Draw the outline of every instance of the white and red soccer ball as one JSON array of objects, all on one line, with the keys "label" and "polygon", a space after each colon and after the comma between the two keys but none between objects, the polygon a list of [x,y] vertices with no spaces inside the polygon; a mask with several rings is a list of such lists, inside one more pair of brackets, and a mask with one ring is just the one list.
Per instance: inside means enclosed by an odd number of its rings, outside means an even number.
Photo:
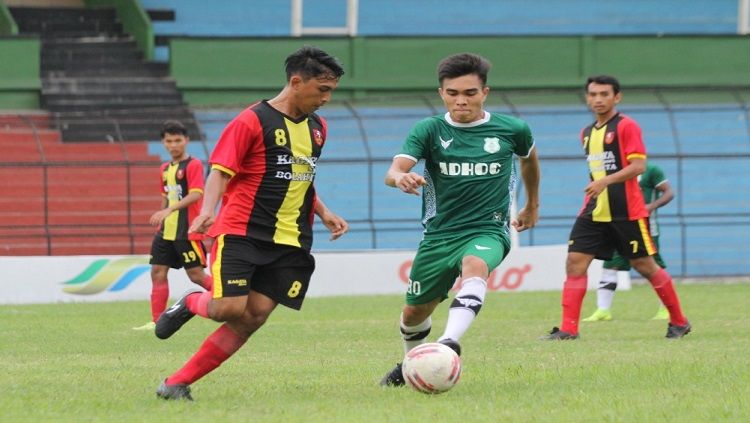
[{"label": "white and red soccer ball", "polygon": [[430,394],[438,394],[450,390],[459,380],[461,373],[461,361],[458,355],[449,347],[440,343],[425,343],[414,348],[407,353],[402,363],[402,372],[407,385],[420,392]]}]

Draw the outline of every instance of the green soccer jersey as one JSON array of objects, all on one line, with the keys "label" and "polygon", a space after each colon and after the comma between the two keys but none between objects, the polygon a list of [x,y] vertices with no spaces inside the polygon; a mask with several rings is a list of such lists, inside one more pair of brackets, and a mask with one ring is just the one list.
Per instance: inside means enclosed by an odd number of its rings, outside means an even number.
[{"label": "green soccer jersey", "polygon": [[508,231],[510,197],[517,179],[514,163],[514,155],[528,157],[534,144],[530,129],[525,121],[506,115],[485,112],[484,119],[466,124],[453,122],[448,114],[430,117],[419,122],[412,128],[400,152],[396,157],[405,157],[417,162],[421,159],[425,160],[424,176],[428,184],[423,187],[422,204],[422,222],[425,229],[425,239],[434,239],[476,233],[494,233],[506,236]]},{"label": "green soccer jersey", "polygon": [[[645,204],[648,204],[656,200],[659,196],[659,191],[655,188],[659,185],[668,182],[661,168],[647,162],[646,168],[642,174],[638,176],[638,180],[640,188],[643,194]],[[649,218],[651,236],[658,236],[659,234],[657,218],[657,210],[652,211]]]}]

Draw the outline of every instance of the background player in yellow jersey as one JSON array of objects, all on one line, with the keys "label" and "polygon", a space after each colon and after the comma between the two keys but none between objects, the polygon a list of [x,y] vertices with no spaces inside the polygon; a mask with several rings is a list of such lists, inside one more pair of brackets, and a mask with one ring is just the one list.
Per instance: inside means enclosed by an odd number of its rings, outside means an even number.
[{"label": "background player in yellow jersey", "polygon": [[562,319],[560,327],[555,327],[542,340],[573,340],[579,338],[579,324],[581,307],[587,288],[587,271],[590,264],[595,258],[606,260],[611,259],[614,251],[627,258],[633,268],[648,280],[670,314],[666,338],[679,339],[691,332],[692,326],[683,313],[672,279],[668,272],[657,264],[653,256],[657,253],[648,225],[648,212],[637,178],[646,168],[646,151],[639,125],[632,119],[615,109],[622,97],[619,80],[606,74],[588,78],[585,85],[587,103],[594,115],[595,121],[581,131],[580,139],[589,169],[589,182],[584,189],[584,203],[570,233],[566,266],[566,276],[562,292]]},{"label": "background player in yellow jersey", "polygon": [[204,271],[206,264],[206,257],[202,234],[188,234],[189,225],[200,209],[204,185],[204,168],[200,160],[188,155],[186,150],[189,140],[186,128],[179,121],[171,120],[164,123],[160,134],[163,145],[171,157],[171,161],[162,164],[160,168],[162,208],[151,215],[149,223],[159,228],[152,242],[150,262],[151,268],[152,291],[150,296],[152,321],[133,329],[154,331],[157,318],[165,311],[169,295],[168,272],[170,268],[184,268],[191,281],[209,290],[210,278]]},{"label": "background player in yellow jersey", "polygon": [[[649,213],[649,223],[651,235],[655,245],[659,248],[659,240],[658,209],[669,203],[674,197],[674,192],[662,169],[658,166],[649,161],[643,174],[638,176],[638,182],[646,203],[646,208]],[[602,275],[597,292],[597,310],[590,316],[581,321],[587,322],[600,321],[609,321],[613,318],[611,310],[613,299],[618,283],[618,271],[630,271],[631,267],[628,260],[616,252],[613,258],[604,262],[603,266]],[[668,311],[662,304],[652,320],[665,320],[669,318]],[[656,263],[662,268],[668,267],[658,251],[654,256]]]}]

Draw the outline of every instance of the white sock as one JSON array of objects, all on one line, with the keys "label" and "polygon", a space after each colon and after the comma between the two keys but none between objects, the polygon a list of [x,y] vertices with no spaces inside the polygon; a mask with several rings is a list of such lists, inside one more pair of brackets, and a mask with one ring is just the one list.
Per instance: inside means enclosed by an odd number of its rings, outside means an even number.
[{"label": "white sock", "polygon": [[597,305],[599,309],[610,310],[612,305],[614,294],[616,290],[618,279],[616,269],[609,269],[603,268],[601,278],[597,292]]},{"label": "white sock", "polygon": [[448,319],[444,333],[438,340],[451,339],[458,341],[463,336],[480,310],[484,300],[487,288],[486,281],[479,277],[472,277],[462,281],[462,287],[456,295],[450,307]]},{"label": "white sock", "polygon": [[425,342],[425,339],[431,330],[431,316],[421,323],[414,326],[406,326],[403,322],[403,312],[400,319],[400,330],[404,345],[404,353],[408,352],[415,347]]}]

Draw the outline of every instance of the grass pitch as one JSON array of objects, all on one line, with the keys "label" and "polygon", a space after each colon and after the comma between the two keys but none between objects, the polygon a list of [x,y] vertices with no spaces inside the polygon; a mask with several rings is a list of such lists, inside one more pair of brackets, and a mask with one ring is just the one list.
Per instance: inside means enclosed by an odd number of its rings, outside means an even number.
[{"label": "grass pitch", "polygon": [[[157,340],[152,334],[130,330],[149,316],[147,302],[0,306],[0,422],[87,421],[155,422],[159,421],[338,422],[537,422],[652,422],[750,421],[750,338],[747,300],[750,296],[750,284],[728,285],[683,285],[678,288],[695,331],[682,340],[665,341],[666,322],[649,320],[657,308],[657,298],[648,286],[616,294],[613,322],[582,323],[582,339],[571,342],[543,342],[536,339],[560,321],[560,293],[490,293],[480,315],[462,341],[464,370],[460,383],[448,393],[430,397],[405,388],[380,388],[377,382],[402,356],[397,321],[402,303],[402,296],[310,298],[300,312],[279,308],[264,327],[238,353],[218,369],[193,385],[194,403],[157,400],[154,391],[161,380],[183,364],[218,324],[196,317],[168,341]],[[441,333],[447,314],[447,302],[439,307],[433,319],[432,341]],[[589,291],[582,314],[594,311],[595,293]]]}]

